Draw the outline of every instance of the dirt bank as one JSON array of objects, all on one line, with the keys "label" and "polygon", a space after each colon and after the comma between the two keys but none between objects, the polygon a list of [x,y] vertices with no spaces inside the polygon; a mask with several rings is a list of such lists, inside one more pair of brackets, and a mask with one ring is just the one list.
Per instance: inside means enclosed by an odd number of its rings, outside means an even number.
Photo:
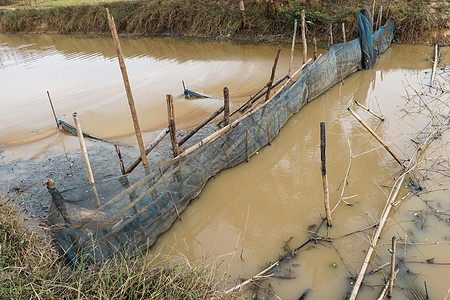
[{"label": "dirt bank", "polygon": [[[246,26],[243,26],[238,1],[226,0],[188,0],[184,1],[174,0],[159,1],[161,0],[116,2],[67,6],[39,6],[40,1],[25,5],[12,0],[6,2],[14,5],[0,6],[0,32],[43,32],[108,34],[109,30],[104,9],[108,7],[115,19],[120,34],[145,35],[167,35],[221,39],[232,39],[240,41],[261,42],[281,42],[290,40],[293,19],[298,17],[301,10],[305,8],[308,25],[308,39],[312,40],[314,36],[321,41],[326,41],[330,24],[333,25],[334,42],[342,42],[341,24],[345,23],[347,40],[358,36],[356,14],[363,5],[367,5],[367,1],[326,1],[322,0],[308,1],[245,1]],[[396,23],[396,40],[403,42],[427,43],[436,42],[443,44],[450,43],[450,6],[447,1],[411,0],[400,0],[396,1],[378,0],[375,4],[375,24],[378,17],[378,13],[382,7],[382,24],[390,16]]]}]

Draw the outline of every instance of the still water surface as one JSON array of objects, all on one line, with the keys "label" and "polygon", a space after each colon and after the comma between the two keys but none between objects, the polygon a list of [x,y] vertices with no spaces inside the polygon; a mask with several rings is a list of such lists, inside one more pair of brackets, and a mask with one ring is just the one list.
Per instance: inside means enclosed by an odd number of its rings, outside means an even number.
[{"label": "still water surface", "polygon": [[[414,93],[412,89],[406,92],[405,87],[410,85],[420,92],[428,81],[433,48],[425,46],[393,45],[379,60],[374,69],[355,73],[308,105],[290,120],[270,146],[264,148],[248,162],[220,173],[210,180],[201,194],[182,214],[182,219],[159,239],[153,250],[173,254],[182,253],[191,259],[219,265],[218,280],[226,270],[225,285],[229,287],[257,273],[284,253],[285,241],[290,240],[289,245],[293,249],[308,239],[313,224],[318,224],[323,214],[323,195],[320,169],[319,122],[324,121],[327,127],[327,166],[332,208],[337,203],[349,162],[349,144],[353,155],[352,164],[344,195],[351,206],[340,204],[333,213],[333,228],[319,232],[335,238],[377,223],[388,193],[400,169],[396,163],[345,109],[350,105],[388,143],[401,158],[408,158],[415,149],[411,141],[429,120],[422,114],[413,114],[406,98]],[[112,41],[109,37],[79,37],[60,35],[0,35],[0,152],[6,160],[25,159],[52,154],[47,150],[58,151],[52,144],[61,142],[55,138],[54,122],[46,94],[47,89],[52,97],[58,116],[71,122],[71,112],[78,111],[85,131],[134,146],[133,128]],[[223,104],[220,100],[202,100],[188,101],[181,97],[183,79],[188,88],[215,97],[220,97],[224,86],[228,85],[234,108],[256,92],[267,82],[276,51],[276,45],[235,45],[225,42],[207,43],[160,38],[125,39],[121,40],[142,130],[149,131],[165,128],[166,124],[165,94],[174,94],[177,127],[189,129]],[[435,257],[435,262],[448,263],[450,250],[448,173],[443,177],[430,175],[431,182],[442,191],[427,194],[434,211],[418,197],[408,196],[400,207],[395,209],[384,230],[380,244],[387,244],[393,235],[406,242],[445,242],[441,245],[400,247],[399,259],[405,257],[407,267],[420,275],[414,282],[421,290],[426,279],[431,299],[443,299],[450,285],[450,267],[446,265],[416,263]],[[348,277],[358,272],[368,245],[366,233],[360,233],[328,243],[310,244],[292,261],[282,268],[286,279],[272,279],[269,284],[281,299],[298,299],[305,290],[313,289],[306,299],[342,299],[351,286]],[[359,299],[375,299],[384,281],[382,274],[369,277]],[[388,246],[379,246],[370,269],[389,261]],[[290,49],[285,46],[277,70],[277,78],[287,72]],[[354,99],[382,115],[387,121],[381,122],[354,105]],[[448,162],[448,132],[441,137],[444,147],[434,153]],[[66,144],[74,150],[78,145],[75,137],[65,136]],[[441,66],[449,63],[449,48],[443,48]],[[301,47],[297,47],[294,70],[301,64]],[[394,299],[407,299],[402,290],[396,289]],[[444,212],[442,221],[434,215],[436,208]],[[399,196],[404,197],[409,190],[405,185]],[[448,93],[441,100],[449,105]],[[146,134],[146,142],[151,141],[151,134]],[[424,221],[417,227],[417,218]]]}]

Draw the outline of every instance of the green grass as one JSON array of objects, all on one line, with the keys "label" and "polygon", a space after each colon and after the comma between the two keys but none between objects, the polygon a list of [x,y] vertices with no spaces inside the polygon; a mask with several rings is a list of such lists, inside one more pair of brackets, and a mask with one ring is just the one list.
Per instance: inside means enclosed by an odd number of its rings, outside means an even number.
[{"label": "green grass", "polygon": [[122,253],[103,263],[91,264],[84,263],[83,255],[78,257],[79,265],[76,269],[63,265],[45,233],[48,229],[31,230],[23,226],[23,221],[12,205],[6,203],[6,197],[0,195],[0,299],[209,299],[213,297],[217,299],[233,299],[216,288],[215,269],[202,263],[194,264],[190,262],[184,257],[174,257],[159,255],[146,255],[132,256],[126,253]]}]

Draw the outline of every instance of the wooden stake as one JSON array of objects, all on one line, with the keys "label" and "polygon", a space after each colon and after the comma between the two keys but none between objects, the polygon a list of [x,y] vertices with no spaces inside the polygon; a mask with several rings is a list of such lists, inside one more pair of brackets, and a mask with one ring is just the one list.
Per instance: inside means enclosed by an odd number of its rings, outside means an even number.
[{"label": "wooden stake", "polygon": [[342,27],[343,37],[343,42],[346,43],[346,36],[345,27],[345,23],[342,23]]},{"label": "wooden stake", "polygon": [[148,168],[148,163],[147,158],[145,154],[145,150],[141,132],[137,114],[132,93],[124,59],[116,28],[113,17],[110,14],[108,8],[106,8],[107,17],[109,22],[109,25],[115,45],[120,67],[128,100],[133,121],[135,132],[137,139],[144,168]]},{"label": "wooden stake", "polygon": [[313,39],[314,48],[313,52],[314,50],[313,55],[314,61],[318,60],[317,59],[317,44],[315,36]]},{"label": "wooden stake", "polygon": [[248,146],[248,131],[247,126],[245,131],[246,135],[246,152],[245,150],[246,155],[246,159],[247,163],[249,161]]},{"label": "wooden stake", "polygon": [[305,16],[305,12],[303,9],[301,13],[302,30],[302,34],[303,50],[303,64],[305,64],[307,59],[307,51],[306,34],[306,25]]},{"label": "wooden stake", "polygon": [[174,200],[168,184],[165,177],[160,165],[158,163],[158,166],[164,181],[167,188],[172,201],[174,207],[178,217],[180,221],[182,220],[179,213],[178,209]]},{"label": "wooden stake", "polygon": [[332,226],[331,212],[330,208],[329,197],[328,183],[326,169],[326,157],[325,152],[326,146],[325,127],[325,123],[321,121],[320,126],[320,138],[321,142],[320,146],[321,150],[321,169],[323,182],[324,198],[324,204],[326,213],[326,217],[328,226]]},{"label": "wooden stake", "polygon": [[223,125],[225,126],[229,124],[230,113],[229,96],[229,89],[226,87],[225,86],[223,90],[224,98],[224,116]]},{"label": "wooden stake", "polygon": [[391,298],[392,294],[393,285],[395,277],[395,262],[396,256],[395,258],[396,244],[396,238],[394,235],[392,238],[391,261],[391,263],[390,274],[388,292],[386,297]]},{"label": "wooden stake", "polygon": [[242,18],[241,24],[242,28],[247,28],[247,21],[245,11],[244,1],[242,0],[240,0],[239,3],[240,10],[241,14],[241,20]]},{"label": "wooden stake", "polygon": [[125,175],[126,174],[123,161],[120,150],[119,145],[115,144],[115,149],[119,159],[119,162],[122,175]]},{"label": "wooden stake", "polygon": [[267,127],[268,139],[268,144],[271,145],[271,139],[270,130],[269,123],[267,123]]},{"label": "wooden stake", "polygon": [[95,184],[95,180],[94,179],[93,174],[88,156],[80,123],[79,121],[77,112],[73,112],[73,117],[77,132],[77,134],[82,152],[86,168],[88,175],[89,181],[93,190],[94,195],[96,204],[98,208],[100,205],[98,195]]},{"label": "wooden stake", "polygon": [[391,155],[404,169],[405,167],[405,165],[397,157],[393,152],[379,136],[362,120],[351,108],[348,108],[349,112],[369,131]]},{"label": "wooden stake", "polygon": [[47,93],[48,97],[51,107],[55,120],[57,127],[58,129],[59,127],[59,125],[58,121],[54,108],[49,92],[48,90]]},{"label": "wooden stake", "polygon": [[[164,138],[169,132],[169,128],[167,126],[166,128],[162,130],[154,140],[146,147],[145,152],[147,156]],[[127,174],[133,171],[139,164],[142,160],[142,159],[143,158],[139,157],[127,168],[126,172]]]},{"label": "wooden stake", "polygon": [[267,91],[265,99],[265,103],[270,97],[270,91],[271,91],[274,78],[277,65],[279,56],[281,50],[281,46],[279,44],[278,48],[274,63],[272,70],[270,79],[268,83],[267,84]]},{"label": "wooden stake", "polygon": [[368,108],[361,104],[355,100],[355,102],[354,100],[355,104],[359,106],[370,113],[374,116],[378,118],[380,121],[384,121],[384,118],[378,115],[372,111]]},{"label": "wooden stake", "polygon": [[[375,9],[375,1],[377,0],[373,0],[372,13],[372,25],[374,20],[373,17],[374,19]],[[373,28],[372,29],[373,31]]]},{"label": "wooden stake", "polygon": [[292,67],[293,60],[294,54],[295,43],[297,30],[297,19],[295,19],[294,22],[294,30],[291,49],[290,64],[289,62],[288,76],[290,76]]},{"label": "wooden stake", "polygon": [[167,94],[166,97],[167,104],[168,120],[168,125],[170,133],[171,140],[174,157],[177,157],[179,154],[179,145],[177,141],[176,132],[176,126],[174,118],[174,117],[173,96],[171,94]]}]

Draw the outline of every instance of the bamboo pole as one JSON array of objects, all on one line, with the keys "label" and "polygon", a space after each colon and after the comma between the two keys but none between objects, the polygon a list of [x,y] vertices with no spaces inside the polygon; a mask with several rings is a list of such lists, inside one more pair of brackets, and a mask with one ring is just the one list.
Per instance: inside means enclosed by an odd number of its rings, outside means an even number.
[{"label": "bamboo pole", "polygon": [[[376,0],[373,0],[372,11],[372,25],[373,25],[375,10],[375,4]],[[373,28],[372,29],[373,31]]]},{"label": "bamboo pole", "polygon": [[302,34],[303,50],[303,64],[305,64],[307,60],[307,51],[306,34],[306,25],[305,16],[305,12],[303,9],[301,13],[302,30]]},{"label": "bamboo pole", "polygon": [[343,38],[343,42],[346,43],[346,33],[345,28],[345,24],[343,21],[342,26]]},{"label": "bamboo pole", "polygon": [[50,95],[48,90],[47,92],[48,97],[51,107],[54,117],[57,127],[58,129],[59,127],[59,125],[57,117],[55,111]]},{"label": "bamboo pole", "polygon": [[321,122],[320,125],[320,138],[321,144],[320,142],[321,156],[321,169],[323,182],[324,198],[324,203],[326,214],[327,223],[330,228],[332,225],[331,211],[330,208],[329,197],[328,182],[326,170],[326,152],[325,154],[326,147],[325,126],[325,122]]},{"label": "bamboo pole", "polygon": [[[166,128],[162,130],[154,140],[146,147],[145,152],[147,156],[164,138],[169,132],[169,128],[167,126]],[[140,158],[139,156],[127,169],[125,173],[127,174],[132,172],[139,164],[142,160],[141,156]]]},{"label": "bamboo pole", "polygon": [[168,124],[171,140],[174,157],[177,157],[179,154],[179,145],[177,141],[176,132],[176,126],[174,118],[174,117],[173,96],[171,94],[167,94],[166,97],[167,106],[168,118]]},{"label": "bamboo pole", "polygon": [[279,44],[278,48],[274,63],[272,70],[270,79],[268,83],[267,84],[267,90],[265,100],[266,103],[268,99],[269,101],[270,95],[270,91],[271,91],[274,78],[279,56],[281,50],[281,46]]},{"label": "bamboo pole", "polygon": [[224,114],[223,125],[225,126],[229,124],[230,115],[230,111],[229,94],[229,89],[226,87],[225,86],[223,90],[224,98]]},{"label": "bamboo pole", "polygon": [[125,170],[122,156],[120,150],[119,145],[115,144],[115,149],[119,159],[119,162],[122,175],[125,175],[126,174]]},{"label": "bamboo pole", "polygon": [[329,44],[329,49],[333,46],[334,42],[333,41],[333,30],[332,25],[330,22],[329,29],[329,40],[330,46]]},{"label": "bamboo pole", "polygon": [[[234,115],[236,113],[240,111],[241,112],[248,108],[254,103],[266,94],[268,89],[266,85],[254,95],[247,101],[243,104],[236,110],[230,114],[230,117]],[[286,73],[286,74],[281,77],[272,85],[272,89],[277,86],[286,79],[289,78],[289,74]]]},{"label": "bamboo pole", "polygon": [[314,61],[318,60],[317,59],[317,42],[315,37],[314,36],[313,41],[314,46],[313,55]]},{"label": "bamboo pole", "polygon": [[144,168],[148,168],[148,163],[147,158],[145,154],[145,150],[141,132],[137,114],[136,110],[129,80],[125,64],[121,47],[116,28],[113,17],[110,15],[108,7],[106,9],[107,16],[109,23],[109,25],[115,45],[120,67],[128,100],[128,104],[129,104],[135,131],[135,135],[136,135]]},{"label": "bamboo pole", "polygon": [[294,30],[292,42],[291,49],[290,64],[289,62],[288,76],[290,76],[292,68],[293,59],[294,55],[295,44],[297,29],[297,19],[295,19],[294,22]]},{"label": "bamboo pole", "polygon": [[378,115],[372,111],[368,108],[361,104],[355,100],[355,102],[354,100],[355,104],[359,106],[370,113],[374,116],[378,118],[380,121],[384,121],[384,118]]},{"label": "bamboo pole", "polygon": [[223,106],[220,108],[212,114],[206,119],[199,124],[193,129],[189,132],[178,142],[178,146],[180,147],[183,144],[191,137],[202,128],[224,111],[224,106]]},{"label": "bamboo pole", "polygon": [[267,123],[267,128],[268,140],[268,144],[271,145],[271,139],[270,130],[269,123]]},{"label": "bamboo pole", "polygon": [[379,12],[376,25],[376,30],[377,32],[380,27],[381,27],[382,13],[383,6],[380,6]]},{"label": "bamboo pole", "polygon": [[430,84],[432,87],[435,78],[437,66],[438,64],[438,57],[439,55],[438,46],[439,45],[435,44],[434,59],[432,71],[431,77]]},{"label": "bamboo pole", "polygon": [[396,256],[395,258],[396,246],[396,238],[394,235],[392,238],[391,261],[391,263],[390,274],[388,292],[386,297],[391,298],[392,295],[393,285],[395,277],[395,264]]},{"label": "bamboo pole", "polygon": [[241,14],[241,24],[242,28],[247,28],[247,21],[245,11],[244,1],[243,0],[239,0],[239,6]]},{"label": "bamboo pole", "polygon": [[94,178],[87,152],[82,131],[77,112],[73,112],[73,117],[77,132],[77,134],[82,152],[85,164],[86,169],[88,174],[88,178],[92,188],[94,195],[95,201],[98,208],[100,204]]},{"label": "bamboo pole", "polygon": [[370,132],[391,155],[404,169],[406,167],[403,162],[400,161],[400,160],[380,137],[363,121],[350,107],[348,109],[351,114]]},{"label": "bamboo pole", "polygon": [[246,148],[245,150],[246,158],[247,163],[249,160],[248,145],[248,131],[247,126],[245,131],[246,137],[245,142]]}]

